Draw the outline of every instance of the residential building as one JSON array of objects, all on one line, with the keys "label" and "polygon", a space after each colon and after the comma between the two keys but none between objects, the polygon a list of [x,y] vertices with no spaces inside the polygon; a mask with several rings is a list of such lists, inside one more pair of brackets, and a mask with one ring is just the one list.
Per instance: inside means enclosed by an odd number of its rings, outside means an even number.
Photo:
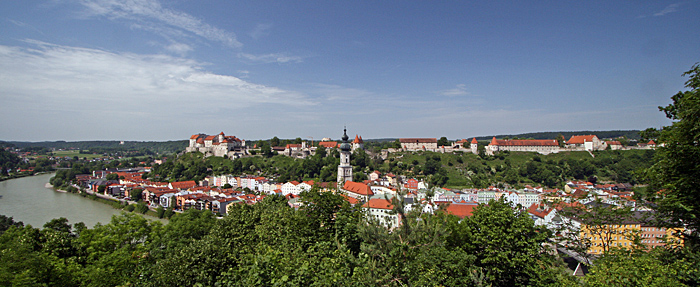
[{"label": "residential building", "polygon": [[601,141],[596,135],[573,135],[566,143],[566,147],[571,149],[586,150],[590,151],[595,150],[602,150],[606,148],[605,142]]},{"label": "residential building", "polygon": [[345,181],[342,190],[344,192],[350,197],[366,202],[368,201],[370,197],[374,195],[374,193],[369,186],[363,183],[354,182],[350,181]]},{"label": "residential building", "polygon": [[381,198],[372,198],[361,206],[367,210],[369,218],[377,219],[379,223],[388,228],[392,229],[398,227],[400,224],[400,216],[397,214],[393,214],[392,209],[393,211],[394,206],[389,200]]}]

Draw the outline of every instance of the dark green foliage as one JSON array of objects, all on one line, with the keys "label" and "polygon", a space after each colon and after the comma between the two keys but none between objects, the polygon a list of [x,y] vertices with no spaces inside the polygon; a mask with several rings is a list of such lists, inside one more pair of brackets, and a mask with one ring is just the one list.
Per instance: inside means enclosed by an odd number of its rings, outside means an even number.
[{"label": "dark green foliage", "polygon": [[12,217],[8,217],[4,215],[0,215],[0,235],[11,227],[14,226],[18,227],[22,227],[24,226],[23,222],[15,222]]},{"label": "dark green foliage", "polygon": [[535,227],[529,217],[515,212],[504,202],[496,202],[479,208],[473,217],[461,221],[452,215],[438,214],[402,213],[402,203],[395,201],[396,211],[405,215],[403,225],[391,231],[363,219],[362,212],[339,195],[312,190],[302,194],[303,206],[297,210],[290,207],[284,197],[270,196],[255,205],[237,204],[231,207],[227,216],[218,221],[210,211],[189,210],[174,216],[168,225],[148,221],[132,212],[113,217],[110,223],[90,229],[76,225],[76,233],[70,233],[70,225],[62,218],[49,222],[43,230],[13,226],[0,236],[0,285],[91,286],[266,286],[281,285],[304,286],[385,286],[418,286],[433,285],[456,286],[493,286],[567,284],[570,278],[559,270],[555,261],[543,252],[541,244],[548,233]]},{"label": "dark green foliage", "polygon": [[671,97],[672,103],[665,107],[659,107],[669,119],[673,120],[673,125],[662,128],[659,139],[664,146],[658,148],[654,159],[656,163],[647,171],[650,193],[646,196],[658,205],[659,210],[667,217],[666,223],[672,226],[685,226],[689,232],[684,235],[694,249],[700,246],[700,186],[700,125],[700,65],[696,64],[690,70],[682,75],[691,77],[686,83],[687,91],[679,92]]}]

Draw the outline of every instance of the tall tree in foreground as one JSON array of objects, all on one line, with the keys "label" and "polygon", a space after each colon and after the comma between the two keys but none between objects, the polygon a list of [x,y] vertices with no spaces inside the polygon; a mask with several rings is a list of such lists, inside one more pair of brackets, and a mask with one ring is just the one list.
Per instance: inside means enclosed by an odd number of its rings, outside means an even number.
[{"label": "tall tree in foreground", "polygon": [[665,107],[659,107],[673,123],[669,126],[664,127],[660,132],[659,140],[662,145],[658,147],[656,155],[656,162],[647,172],[652,193],[648,195],[658,206],[658,211],[667,216],[667,223],[680,227],[686,227],[688,231],[685,235],[686,244],[697,246],[700,242],[700,100],[700,66],[696,63],[691,69],[682,75],[691,77],[685,84],[688,90],[679,92],[671,97],[672,103]]}]

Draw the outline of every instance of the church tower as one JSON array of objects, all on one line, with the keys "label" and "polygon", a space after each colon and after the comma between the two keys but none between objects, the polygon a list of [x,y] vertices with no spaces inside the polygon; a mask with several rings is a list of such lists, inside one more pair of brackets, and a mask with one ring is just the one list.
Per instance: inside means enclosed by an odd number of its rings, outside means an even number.
[{"label": "church tower", "polygon": [[338,173],[337,171],[338,181],[338,185],[340,188],[345,181],[352,181],[352,167],[350,163],[350,159],[351,147],[350,143],[348,141],[349,137],[347,136],[346,129],[344,129],[344,134],[342,138],[342,142],[339,147],[340,153],[340,163],[338,167]]}]

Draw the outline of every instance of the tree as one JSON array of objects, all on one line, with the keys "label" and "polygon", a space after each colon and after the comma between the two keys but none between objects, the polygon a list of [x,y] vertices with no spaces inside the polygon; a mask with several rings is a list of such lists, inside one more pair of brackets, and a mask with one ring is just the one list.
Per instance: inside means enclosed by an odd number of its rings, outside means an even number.
[{"label": "tree", "polygon": [[655,156],[656,163],[647,170],[647,179],[650,185],[650,193],[646,196],[658,205],[658,209],[667,219],[666,223],[670,226],[685,227],[688,232],[684,234],[688,243],[695,246],[700,245],[700,170],[697,166],[700,166],[700,141],[700,66],[696,64],[682,76],[691,76],[685,84],[688,90],[679,92],[671,97],[672,103],[665,107],[658,107],[673,123],[660,131],[659,140],[663,145],[658,146]]},{"label": "tree", "polygon": [[7,217],[4,215],[0,215],[0,235],[11,227],[11,226],[22,227],[24,226],[23,222],[15,222],[12,217]]},{"label": "tree", "polygon": [[447,138],[443,136],[444,137],[442,137],[437,141],[437,145],[440,146],[449,146],[449,142]]},{"label": "tree", "polygon": [[270,145],[273,147],[280,146],[280,139],[276,136],[274,136],[270,141]]},{"label": "tree", "polygon": [[131,196],[131,200],[134,201],[139,202],[143,200],[142,196],[143,192],[143,189],[139,188],[136,188],[132,190],[130,194]]},{"label": "tree", "polygon": [[559,146],[560,147],[564,147],[566,139],[565,141],[565,139],[563,135],[563,133],[562,135],[561,133],[557,135],[556,140]]},{"label": "tree", "polygon": [[538,285],[533,283],[545,272],[544,266],[551,266],[553,259],[547,254],[544,245],[551,233],[544,227],[534,225],[534,222],[526,212],[514,210],[502,197],[499,201],[491,200],[488,205],[480,204],[475,210],[473,216],[465,218],[460,222],[453,222],[448,224],[451,230],[447,239],[448,248],[458,247],[465,251],[476,256],[475,266],[483,268],[485,279],[495,286],[515,286]]},{"label": "tree", "polygon": [[639,132],[641,139],[641,141],[646,142],[650,141],[651,140],[657,140],[660,135],[660,131],[654,128],[648,128],[644,130]]},{"label": "tree", "polygon": [[661,248],[656,248],[649,251],[638,251],[616,250],[610,254],[602,256],[591,269],[589,274],[585,278],[585,282],[586,286],[686,286],[682,279],[684,273],[693,268],[692,263],[685,261],[680,261],[664,262],[663,257],[667,255],[665,251]]},{"label": "tree", "polygon": [[117,180],[119,179],[119,175],[115,173],[111,173],[106,176],[107,181],[108,180]]}]

